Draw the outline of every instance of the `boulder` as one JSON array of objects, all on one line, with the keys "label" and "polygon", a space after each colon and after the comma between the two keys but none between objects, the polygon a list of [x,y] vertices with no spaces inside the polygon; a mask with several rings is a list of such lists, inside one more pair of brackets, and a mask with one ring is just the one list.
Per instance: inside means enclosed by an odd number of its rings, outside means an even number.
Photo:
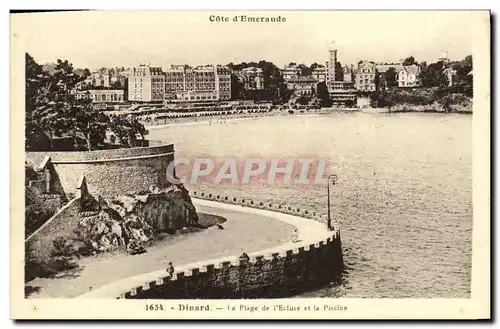
[{"label": "boulder", "polygon": [[120,217],[124,218],[125,217],[127,213],[125,208],[118,204],[112,203],[111,203],[109,207],[110,208],[117,212],[120,216]]},{"label": "boulder", "polygon": [[127,213],[131,213],[135,206],[138,201],[135,197],[124,195],[122,195],[117,198],[117,199],[123,206]]}]

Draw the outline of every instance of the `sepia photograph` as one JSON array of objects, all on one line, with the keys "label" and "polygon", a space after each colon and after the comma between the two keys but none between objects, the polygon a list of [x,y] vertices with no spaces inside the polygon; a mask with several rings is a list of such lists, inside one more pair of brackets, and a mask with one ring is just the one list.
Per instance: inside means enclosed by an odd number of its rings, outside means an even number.
[{"label": "sepia photograph", "polygon": [[[398,312],[422,318],[443,316],[455,318],[489,318],[489,241],[490,13],[486,11],[324,11],[75,11],[11,13],[11,132],[12,166],[11,269],[13,314],[20,318],[89,317],[187,318],[350,317],[397,317]],[[375,311],[376,306],[388,305],[386,311]]]}]

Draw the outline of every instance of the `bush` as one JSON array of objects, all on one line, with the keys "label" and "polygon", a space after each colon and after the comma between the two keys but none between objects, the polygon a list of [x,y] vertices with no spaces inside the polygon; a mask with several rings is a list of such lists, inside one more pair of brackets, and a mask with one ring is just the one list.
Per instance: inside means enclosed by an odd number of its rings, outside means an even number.
[{"label": "bush", "polygon": [[437,103],[443,107],[445,111],[451,111],[451,106],[457,104],[463,106],[471,102],[463,93],[454,93],[457,89],[455,86],[453,87],[429,88],[423,88],[411,90],[406,90],[397,88],[379,92],[374,92],[369,95],[371,107],[391,107],[397,105],[412,105],[419,106],[423,105],[427,106]]},{"label": "bush", "polygon": [[47,208],[40,200],[37,196],[37,191],[29,187],[25,187],[25,236],[27,237],[35,231],[42,225],[51,217],[54,215],[54,210]]},{"label": "bush", "polygon": [[77,267],[77,265],[74,261],[74,257],[78,256],[77,251],[74,250],[72,246],[72,241],[62,237],[58,237],[53,240],[53,248],[51,252],[51,261],[55,266],[55,270],[59,271],[71,269]]},{"label": "bush", "polygon": [[25,162],[25,177],[26,185],[28,181],[38,180],[39,179],[38,174],[34,169],[32,166]]}]

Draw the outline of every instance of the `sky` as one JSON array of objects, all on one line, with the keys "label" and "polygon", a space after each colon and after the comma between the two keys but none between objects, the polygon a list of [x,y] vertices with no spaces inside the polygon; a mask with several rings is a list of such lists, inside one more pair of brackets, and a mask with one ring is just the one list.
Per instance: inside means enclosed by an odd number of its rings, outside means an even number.
[{"label": "sky", "polygon": [[[473,24],[476,12],[458,11],[288,11],[241,12],[221,11],[194,11],[190,12],[174,11],[99,11],[92,12],[35,13],[11,15],[11,44],[24,49],[40,64],[54,62],[59,58],[68,60],[77,68],[96,68],[147,64],[164,67],[173,64],[201,65],[237,63],[264,60],[270,61],[281,67],[290,62],[310,64],[315,62],[323,64],[327,61],[329,44],[334,40],[338,53],[338,60],[343,64],[353,64],[361,60],[370,60],[380,62],[393,62],[412,55],[419,61],[434,62],[444,50],[452,60],[459,60],[472,53],[474,34]],[[235,15],[245,15],[255,17],[286,17],[285,23],[248,23],[231,21]],[[230,22],[210,22],[210,15],[229,17]]]}]

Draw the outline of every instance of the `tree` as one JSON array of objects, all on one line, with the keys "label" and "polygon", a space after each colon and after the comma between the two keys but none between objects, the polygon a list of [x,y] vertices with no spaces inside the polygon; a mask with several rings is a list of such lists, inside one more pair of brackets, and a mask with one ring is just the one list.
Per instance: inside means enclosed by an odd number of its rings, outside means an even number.
[{"label": "tree", "polygon": [[344,74],[343,70],[342,65],[340,62],[336,62],[335,67],[335,80],[338,81],[343,81],[344,79]]},{"label": "tree", "polygon": [[26,127],[25,140],[25,146],[27,150],[43,148],[43,141],[40,140],[44,136],[44,132],[37,123],[36,110],[38,106],[44,105],[46,101],[41,95],[45,86],[48,82],[48,75],[43,70],[41,65],[37,64],[35,60],[27,53],[25,55],[25,76],[26,80],[25,89],[25,123]]},{"label": "tree", "polygon": [[330,97],[328,89],[326,83],[323,81],[317,84],[317,89],[316,87],[317,93],[317,97],[319,98],[321,107],[331,107],[332,105],[332,101]]},{"label": "tree", "polygon": [[41,147],[37,140],[44,135],[49,138],[49,143],[48,148],[52,150],[54,137],[63,135],[67,133],[69,129],[68,122],[69,117],[67,112],[74,98],[71,92],[81,78],[73,72],[73,66],[66,61],[58,60],[56,65],[52,69],[52,75],[44,71],[33,59],[29,54],[26,54],[26,78],[27,100],[26,109],[27,135],[26,133],[27,143],[26,148],[31,149]]},{"label": "tree", "polygon": [[240,81],[237,75],[233,74],[231,74],[231,99],[233,100],[240,99],[243,94],[244,88],[243,84]]},{"label": "tree", "polygon": [[403,66],[409,66],[417,64],[417,62],[416,62],[414,57],[412,56],[408,57],[403,61]]},{"label": "tree", "polygon": [[447,79],[443,71],[444,63],[441,61],[437,61],[439,62],[429,64],[422,67],[421,75],[422,85],[425,87],[442,87],[447,85]]},{"label": "tree", "polygon": [[83,71],[83,77],[86,78],[90,76],[91,74],[90,70],[87,68],[86,67]]},{"label": "tree", "polygon": [[316,63],[311,64],[310,68],[311,70],[312,71],[316,69],[317,68],[321,67],[318,63],[314,62]]},{"label": "tree", "polygon": [[376,68],[375,70],[374,80],[374,84],[377,92],[378,90],[379,92],[381,85],[381,81],[379,72]]},{"label": "tree", "polygon": [[[132,144],[138,134],[144,141],[144,136],[148,133],[144,126],[135,119],[118,118],[112,123],[109,117],[102,112],[95,110],[89,97],[76,97],[76,85],[84,78],[75,73],[72,65],[67,61],[58,60],[51,73],[44,71],[42,66],[37,64],[30,55],[26,53],[26,150],[43,151],[53,149],[53,140],[55,136],[68,137],[73,136],[73,148],[78,149],[77,137],[82,137],[86,142],[86,148],[90,150],[94,149],[104,142],[107,131],[112,128],[120,134],[124,147]],[[47,138],[47,145],[39,141]]]},{"label": "tree", "polygon": [[72,125],[72,129],[76,145],[76,138],[77,134],[81,134],[86,141],[86,146],[88,151],[97,148],[98,144],[103,144],[106,136],[106,132],[110,121],[108,116],[101,112],[93,109],[90,99],[82,99],[78,101],[79,104],[71,109]]},{"label": "tree", "polygon": [[473,69],[472,62],[472,56],[468,54],[463,60],[456,62],[452,64],[452,68],[456,70],[458,82],[461,83],[467,83],[467,82],[471,83],[472,81],[471,76],[467,74]]},{"label": "tree", "polygon": [[306,76],[308,76],[312,74],[312,69],[304,64],[300,64],[298,67],[301,71],[301,75]]},{"label": "tree", "polygon": [[393,67],[389,67],[386,72],[385,75],[385,79],[387,87],[395,87],[398,85],[397,78],[397,73],[395,68]]},{"label": "tree", "polygon": [[112,116],[110,119],[110,130],[116,135],[119,140],[121,145],[127,147],[133,146],[137,139],[138,134],[144,142],[144,136],[148,134],[148,132],[142,124],[138,122],[135,118],[131,117],[117,116]]},{"label": "tree", "polygon": [[309,103],[310,99],[310,98],[303,96],[302,96],[298,98],[296,102],[301,105],[307,105]]},{"label": "tree", "polygon": [[132,129],[135,130],[136,133],[140,135],[142,141],[144,142],[145,138],[145,137],[149,132],[144,126],[144,125],[139,122],[136,118],[131,118],[130,121],[131,121]]}]

